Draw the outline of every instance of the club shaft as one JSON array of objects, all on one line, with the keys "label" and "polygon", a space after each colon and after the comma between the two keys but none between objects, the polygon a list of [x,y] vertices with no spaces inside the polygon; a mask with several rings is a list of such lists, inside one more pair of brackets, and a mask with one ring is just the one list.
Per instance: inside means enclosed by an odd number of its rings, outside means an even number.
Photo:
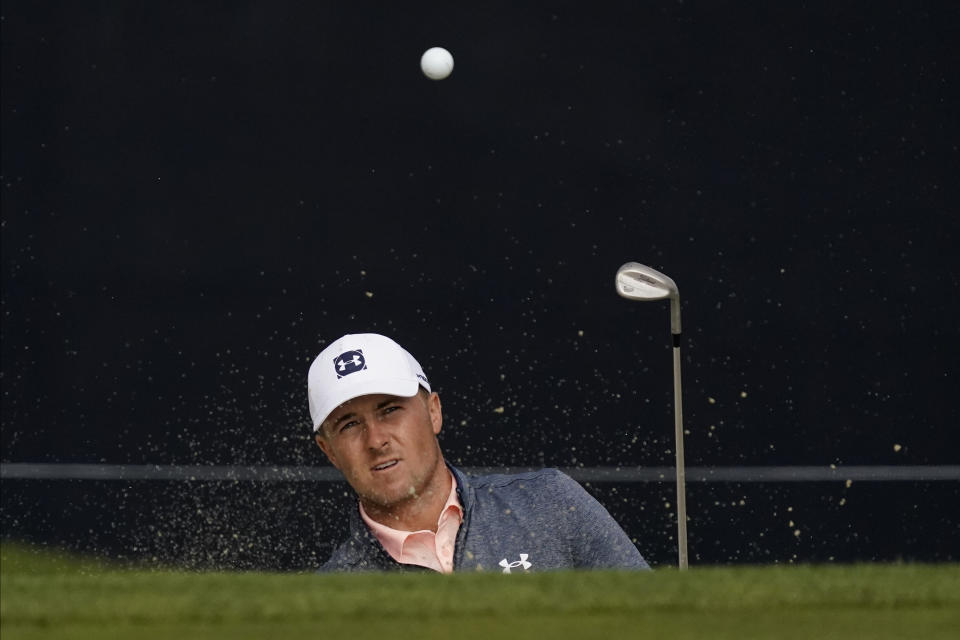
[{"label": "club shaft", "polygon": [[674,334],[673,360],[674,384],[675,432],[677,512],[679,568],[684,571],[688,568],[687,539],[687,520],[685,486],[684,440],[682,410],[680,339],[680,334]]}]

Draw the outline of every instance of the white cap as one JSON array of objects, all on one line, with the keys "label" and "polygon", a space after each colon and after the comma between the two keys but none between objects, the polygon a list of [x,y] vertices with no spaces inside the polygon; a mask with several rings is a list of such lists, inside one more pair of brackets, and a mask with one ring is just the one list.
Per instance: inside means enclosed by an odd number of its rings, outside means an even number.
[{"label": "white cap", "polygon": [[313,430],[317,431],[332,411],[342,404],[356,397],[372,394],[387,394],[396,396],[409,397],[416,395],[419,385],[431,392],[430,384],[421,367],[412,355],[391,339],[377,334],[357,334],[343,336],[326,347],[313,362],[308,373],[308,398]]}]

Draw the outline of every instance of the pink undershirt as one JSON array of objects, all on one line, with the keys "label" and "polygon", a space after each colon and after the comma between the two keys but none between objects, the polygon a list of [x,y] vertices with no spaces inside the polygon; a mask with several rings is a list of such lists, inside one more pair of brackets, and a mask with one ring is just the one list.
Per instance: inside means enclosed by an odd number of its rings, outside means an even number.
[{"label": "pink undershirt", "polygon": [[374,521],[366,514],[361,503],[359,508],[362,519],[390,556],[399,563],[423,566],[442,573],[452,573],[455,541],[463,516],[463,510],[457,497],[455,480],[450,473],[451,483],[450,493],[438,519],[437,533],[427,530],[412,532],[393,529]]}]

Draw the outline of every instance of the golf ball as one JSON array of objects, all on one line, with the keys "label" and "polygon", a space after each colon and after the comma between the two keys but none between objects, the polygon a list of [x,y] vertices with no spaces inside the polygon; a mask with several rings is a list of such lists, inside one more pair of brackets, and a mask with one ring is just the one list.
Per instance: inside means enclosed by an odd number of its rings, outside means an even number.
[{"label": "golf ball", "polygon": [[453,58],[449,51],[441,47],[432,47],[424,52],[421,58],[420,64],[423,72],[427,77],[433,80],[440,80],[449,76],[453,69],[454,63]]}]

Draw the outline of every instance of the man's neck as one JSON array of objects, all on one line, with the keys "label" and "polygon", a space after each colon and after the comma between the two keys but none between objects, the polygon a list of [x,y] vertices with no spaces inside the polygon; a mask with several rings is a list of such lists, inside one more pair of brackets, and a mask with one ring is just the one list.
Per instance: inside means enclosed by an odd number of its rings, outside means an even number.
[{"label": "man's neck", "polygon": [[364,511],[370,519],[393,529],[404,531],[417,531],[428,530],[436,532],[439,518],[449,496],[453,480],[452,474],[442,462],[442,467],[431,482],[423,492],[399,503],[385,507],[360,499]]}]

